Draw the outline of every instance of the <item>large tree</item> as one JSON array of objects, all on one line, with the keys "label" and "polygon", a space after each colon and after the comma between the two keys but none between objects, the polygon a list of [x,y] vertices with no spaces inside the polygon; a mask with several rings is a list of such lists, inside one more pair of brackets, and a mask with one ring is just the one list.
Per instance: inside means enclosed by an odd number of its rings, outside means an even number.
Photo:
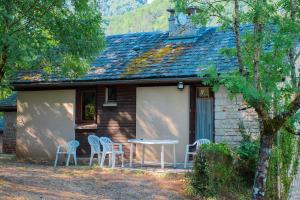
[{"label": "large tree", "polygon": [[101,27],[101,15],[97,9],[96,3],[92,0],[0,0],[0,78],[1,90],[8,84],[8,80],[10,80],[21,70],[27,70],[34,69],[39,70],[44,74],[55,74],[63,75],[67,77],[75,77],[84,73],[87,69],[91,61],[104,45],[103,34]]},{"label": "large tree", "polygon": [[[232,95],[241,94],[250,107],[254,107],[258,115],[260,124],[260,146],[259,159],[253,189],[253,199],[264,199],[266,188],[266,179],[269,160],[276,134],[280,129],[285,127],[289,123],[293,123],[297,118],[297,111],[300,107],[300,95],[297,65],[297,60],[299,66],[300,12],[300,1],[296,0],[183,0],[175,0],[177,7],[181,10],[191,5],[199,7],[200,11],[194,18],[195,23],[199,23],[205,25],[211,23],[216,23],[226,29],[230,29],[234,32],[235,48],[229,49],[223,49],[224,54],[235,57],[237,61],[238,70],[225,74],[220,74],[214,69],[209,69],[206,75],[206,83],[212,84],[216,88],[220,85],[224,85]],[[243,29],[243,24],[247,24],[251,28]]]}]

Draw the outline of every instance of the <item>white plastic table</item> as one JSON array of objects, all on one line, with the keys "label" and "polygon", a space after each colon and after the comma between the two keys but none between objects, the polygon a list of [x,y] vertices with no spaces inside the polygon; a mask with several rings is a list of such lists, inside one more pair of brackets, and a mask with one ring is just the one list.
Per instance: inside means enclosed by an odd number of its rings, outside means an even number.
[{"label": "white plastic table", "polygon": [[164,145],[173,145],[173,164],[175,168],[176,166],[176,147],[174,146],[180,142],[177,140],[159,140],[141,139],[130,139],[129,138],[128,143],[131,143],[130,150],[130,167],[132,167],[133,151],[133,145],[136,144],[141,144],[142,146],[142,155],[141,164],[143,167],[144,163],[144,159],[145,145],[161,145],[161,167],[163,170],[164,166]]}]

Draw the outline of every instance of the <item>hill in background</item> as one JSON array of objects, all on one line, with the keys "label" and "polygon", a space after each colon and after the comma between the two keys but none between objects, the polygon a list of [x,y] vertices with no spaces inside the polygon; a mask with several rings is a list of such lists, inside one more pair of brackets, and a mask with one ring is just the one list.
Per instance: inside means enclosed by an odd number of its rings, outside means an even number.
[{"label": "hill in background", "polygon": [[135,9],[145,4],[147,4],[148,0],[98,0],[97,2],[99,11],[101,12],[103,16],[110,16],[121,15],[127,12]]},{"label": "hill in background", "polygon": [[[106,33],[107,35],[128,33],[139,32],[164,31],[166,31],[168,26],[168,19],[169,15],[166,9],[170,7],[170,3],[169,0],[154,0],[150,3],[147,4],[147,0],[141,0],[137,2],[141,4],[134,9],[128,12],[121,14],[116,13],[112,16],[108,15],[104,18],[106,22]],[[131,0],[133,3],[138,1]],[[113,11],[109,11],[108,13],[113,13]],[[128,2],[129,0],[125,0]]]}]

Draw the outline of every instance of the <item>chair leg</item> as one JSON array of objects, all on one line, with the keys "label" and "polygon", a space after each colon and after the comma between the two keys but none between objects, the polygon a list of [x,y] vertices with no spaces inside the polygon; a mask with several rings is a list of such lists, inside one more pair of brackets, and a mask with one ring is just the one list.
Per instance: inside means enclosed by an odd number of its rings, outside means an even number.
[{"label": "chair leg", "polygon": [[93,158],[94,157],[94,153],[92,151],[90,157],[89,166],[93,165],[92,164]]},{"label": "chair leg", "polygon": [[106,155],[106,153],[102,153],[101,162],[100,167],[103,167],[104,162]]},{"label": "chair leg", "polygon": [[185,155],[185,159],[184,168],[186,168],[187,167],[188,157],[187,151]]},{"label": "chair leg", "polygon": [[57,152],[54,164],[54,168],[55,167],[57,166],[58,158],[59,154]]},{"label": "chair leg", "polygon": [[100,167],[101,164],[101,153],[98,153],[98,163]]},{"label": "chair leg", "polygon": [[122,154],[122,169],[124,166],[124,154]]},{"label": "chair leg", "polygon": [[113,165],[112,164],[112,154],[109,154],[109,166]]},{"label": "chair leg", "polygon": [[112,168],[116,167],[115,166],[116,158],[116,154],[112,153]]},{"label": "chair leg", "polygon": [[73,154],[75,166],[77,166],[77,158],[76,154]]},{"label": "chair leg", "polygon": [[70,158],[70,156],[72,155],[68,154],[66,165],[67,166],[69,166]]}]

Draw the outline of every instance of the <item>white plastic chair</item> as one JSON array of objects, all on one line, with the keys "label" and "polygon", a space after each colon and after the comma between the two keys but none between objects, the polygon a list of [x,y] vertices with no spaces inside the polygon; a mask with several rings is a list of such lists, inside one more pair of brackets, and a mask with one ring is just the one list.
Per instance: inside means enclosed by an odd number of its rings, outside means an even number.
[{"label": "white plastic chair", "polygon": [[[101,160],[101,165],[100,165],[102,168],[105,160],[106,155],[109,155],[109,166],[111,163],[111,158],[112,160],[112,168],[116,167],[115,166],[116,157],[117,155],[121,155],[122,157],[122,167],[124,167],[124,152],[122,149],[122,144],[118,143],[115,143],[111,141],[112,140],[107,137],[100,137],[100,142],[103,147],[102,157]],[[118,145],[118,150],[115,149],[114,146]]]},{"label": "white plastic chair", "polygon": [[[185,159],[184,168],[188,167],[187,166],[187,162],[188,162],[189,155],[193,155],[193,156],[197,154],[198,150],[201,146],[201,145],[206,144],[212,143],[209,141],[211,140],[205,139],[198,139],[200,140],[196,140],[193,144],[188,144],[186,147]],[[195,145],[195,151],[190,151],[190,147],[194,147]]]},{"label": "white plastic chair", "polygon": [[68,155],[67,158],[66,166],[69,166],[70,158],[72,154],[73,156],[75,165],[77,165],[77,162],[76,151],[79,145],[79,142],[75,140],[72,140],[67,143],[67,151],[65,152],[59,151],[61,150],[61,146],[59,144],[57,148],[55,161],[54,166],[55,168],[57,165],[58,159],[60,154],[66,154]]},{"label": "white plastic chair", "polygon": [[89,135],[88,138],[88,142],[90,145],[91,149],[91,153],[90,157],[89,166],[93,165],[92,164],[93,158],[96,153],[98,156],[98,163],[100,166],[101,162],[101,152],[102,154],[100,144],[100,138],[94,135]]}]

